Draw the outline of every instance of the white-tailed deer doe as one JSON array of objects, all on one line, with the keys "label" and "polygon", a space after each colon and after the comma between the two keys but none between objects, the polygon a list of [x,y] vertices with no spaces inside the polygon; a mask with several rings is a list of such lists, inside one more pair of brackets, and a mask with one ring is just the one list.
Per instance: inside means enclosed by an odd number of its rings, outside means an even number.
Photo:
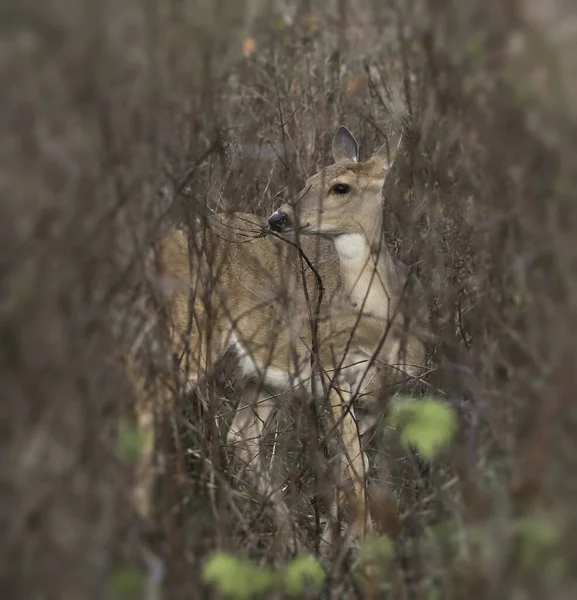
[{"label": "white-tailed deer doe", "polygon": [[[212,215],[195,235],[175,231],[159,243],[150,275],[169,284],[163,286],[162,310],[180,383],[186,391],[194,389],[229,348],[235,352],[245,383],[240,404],[227,436],[260,494],[271,496],[280,528],[289,526],[289,513],[280,491],[274,491],[269,470],[260,457],[259,440],[275,403],[290,395],[305,401],[314,395],[328,399],[339,441],[338,456],[342,476],[333,509],[346,497],[353,502],[357,517],[351,525],[354,536],[365,536],[373,525],[365,491],[366,462],[353,403],[377,395],[382,388],[420,377],[424,370],[424,346],[411,330],[409,321],[419,321],[418,315],[407,315],[401,300],[407,288],[408,271],[388,253],[382,235],[383,207],[382,190],[390,165],[385,146],[365,162],[358,162],[358,143],[346,128],[340,127],[333,138],[333,163],[307,180],[305,190],[266,219],[243,213]],[[306,260],[283,237],[297,241]],[[330,525],[322,536],[327,544],[332,540]]]}]

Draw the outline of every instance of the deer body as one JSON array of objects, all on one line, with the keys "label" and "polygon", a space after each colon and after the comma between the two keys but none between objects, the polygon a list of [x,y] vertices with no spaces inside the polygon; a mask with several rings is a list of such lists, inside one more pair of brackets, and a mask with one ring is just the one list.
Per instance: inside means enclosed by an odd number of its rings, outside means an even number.
[{"label": "deer body", "polygon": [[[259,458],[259,438],[273,406],[273,397],[289,393],[304,396],[327,394],[342,445],[340,449],[342,476],[352,481],[355,501],[364,507],[356,527],[358,535],[366,534],[372,526],[364,492],[366,465],[352,403],[355,398],[375,395],[382,386],[421,375],[424,363],[424,345],[405,327],[400,305],[408,272],[390,256],[381,238],[382,190],[389,163],[381,152],[365,163],[359,163],[356,143],[346,128],[339,128],[333,143],[334,164],[312,177],[296,202],[284,205],[267,220],[251,214],[213,215],[197,234],[189,237],[184,231],[176,231],[159,244],[151,275],[168,282],[162,293],[162,305],[173,356],[178,357],[180,375],[189,388],[197,387],[219,358],[232,349],[247,385],[228,437],[261,493],[271,494],[282,527],[288,524],[288,511],[279,492],[273,489],[270,474]],[[294,241],[297,230],[299,246],[314,268],[304,261],[294,245],[271,233],[271,229]],[[319,278],[324,289],[320,299]]]}]

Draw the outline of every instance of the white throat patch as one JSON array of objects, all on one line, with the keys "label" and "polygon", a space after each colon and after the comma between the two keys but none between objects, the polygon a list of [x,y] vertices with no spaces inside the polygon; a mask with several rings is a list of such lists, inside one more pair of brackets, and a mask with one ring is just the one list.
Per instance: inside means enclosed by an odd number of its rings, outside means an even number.
[{"label": "white throat patch", "polygon": [[357,261],[361,259],[365,256],[368,249],[366,240],[363,234],[353,233],[336,236],[334,239],[335,246],[341,260],[344,261]]}]

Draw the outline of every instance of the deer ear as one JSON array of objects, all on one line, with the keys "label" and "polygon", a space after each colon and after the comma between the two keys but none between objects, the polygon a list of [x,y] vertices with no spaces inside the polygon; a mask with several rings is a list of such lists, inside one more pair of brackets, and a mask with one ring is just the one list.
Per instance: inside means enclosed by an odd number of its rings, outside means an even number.
[{"label": "deer ear", "polygon": [[351,161],[358,162],[359,153],[358,152],[358,144],[356,140],[347,128],[341,125],[337,130],[334,136],[332,144],[332,151],[334,162]]},{"label": "deer ear", "polygon": [[401,135],[395,148],[393,148],[387,143],[384,144],[377,149],[369,161],[379,167],[386,171],[391,168],[398,153],[402,141],[402,137]]}]

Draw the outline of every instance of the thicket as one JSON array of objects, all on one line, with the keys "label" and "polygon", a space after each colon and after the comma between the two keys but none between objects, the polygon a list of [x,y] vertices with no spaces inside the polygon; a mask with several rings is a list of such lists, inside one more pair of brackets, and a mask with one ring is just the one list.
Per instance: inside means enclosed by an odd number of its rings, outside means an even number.
[{"label": "thicket", "polygon": [[[373,454],[395,494],[394,510],[383,500],[383,537],[367,544],[360,556],[381,564],[383,598],[569,598],[575,594],[576,491],[577,287],[577,141],[576,18],[569,4],[557,2],[315,0],[282,2],[219,0],[7,2],[0,8],[0,84],[2,103],[0,150],[0,255],[1,507],[2,527],[0,577],[8,598],[210,598],[229,588],[231,597],[296,595],[302,597],[360,597],[356,563],[350,556],[329,567],[309,558],[289,559],[274,542],[271,509],[257,498],[233,466],[209,417],[198,417],[193,399],[180,397],[158,440],[159,481],[152,524],[140,521],[130,503],[135,461],[143,443],[134,426],[134,394],[121,359],[147,322],[142,309],[143,266],[149,244],[175,223],[186,223],[206,208],[240,209],[266,215],[328,161],[334,128],[343,123],[356,135],[365,156],[398,125],[399,101],[410,108],[402,150],[385,190],[386,241],[393,252],[416,271],[423,283],[434,333],[428,348],[431,364],[427,395],[448,405],[459,420],[455,436],[435,408],[416,409],[409,451],[396,431],[386,429]],[[310,415],[295,406],[284,407],[270,435],[278,477],[286,479],[288,500],[314,554],[319,510],[315,494],[318,484],[303,458],[310,440]],[[234,367],[227,362],[202,393],[225,425],[236,401]],[[431,462],[418,457],[439,431],[443,449]]]}]

